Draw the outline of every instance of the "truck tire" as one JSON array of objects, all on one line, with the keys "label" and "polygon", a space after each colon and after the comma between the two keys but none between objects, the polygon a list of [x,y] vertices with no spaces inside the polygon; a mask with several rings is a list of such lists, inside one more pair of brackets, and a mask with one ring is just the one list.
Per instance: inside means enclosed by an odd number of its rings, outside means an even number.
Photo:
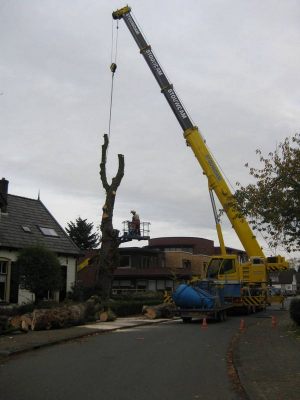
[{"label": "truck tire", "polygon": [[216,315],[216,318],[217,322],[222,322],[223,320],[223,311],[218,311]]},{"label": "truck tire", "polygon": [[227,312],[224,310],[222,310],[218,312],[217,315],[217,320],[218,322],[222,322],[226,320],[227,318]]}]

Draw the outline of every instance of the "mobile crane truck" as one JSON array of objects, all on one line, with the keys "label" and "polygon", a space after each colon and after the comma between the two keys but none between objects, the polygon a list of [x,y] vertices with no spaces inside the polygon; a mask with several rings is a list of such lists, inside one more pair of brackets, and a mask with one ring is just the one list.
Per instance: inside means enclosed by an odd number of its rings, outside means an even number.
[{"label": "mobile crane truck", "polygon": [[[240,215],[235,199],[222,175],[197,126],[194,126],[188,114],[176,93],[173,86],[168,80],[158,61],[131,14],[131,8],[127,6],[112,12],[113,19],[123,19],[138,46],[140,51],[159,85],[161,90],[179,123],[182,129],[186,143],[192,150],[208,180],[208,186],[216,222],[216,226],[222,254],[212,256],[207,267],[207,275],[205,281],[200,281],[192,286],[180,284],[173,294],[173,298],[181,313],[183,319],[191,319],[193,315],[192,311],[204,311],[208,314],[222,317],[229,306],[244,307],[249,311],[253,311],[266,307],[267,301],[268,272],[288,269],[288,264],[282,255],[266,257],[261,248],[246,219]],[[227,254],[223,238],[214,200],[215,193],[246,252],[248,259],[243,263],[236,254]]]}]

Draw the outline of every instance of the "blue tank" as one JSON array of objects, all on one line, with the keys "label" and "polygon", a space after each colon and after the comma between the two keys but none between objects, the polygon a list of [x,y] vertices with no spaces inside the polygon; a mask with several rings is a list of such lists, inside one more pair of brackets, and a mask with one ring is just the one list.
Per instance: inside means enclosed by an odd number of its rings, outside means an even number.
[{"label": "blue tank", "polygon": [[192,308],[207,309],[211,309],[215,307],[218,297],[201,288],[198,286],[192,286],[185,284],[180,284],[177,288],[173,294],[173,299],[176,305],[181,308]]}]

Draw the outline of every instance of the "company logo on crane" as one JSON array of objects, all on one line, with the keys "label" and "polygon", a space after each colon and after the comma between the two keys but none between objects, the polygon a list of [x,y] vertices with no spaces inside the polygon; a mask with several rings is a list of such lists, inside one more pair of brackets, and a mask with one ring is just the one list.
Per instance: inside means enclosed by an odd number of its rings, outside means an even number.
[{"label": "company logo on crane", "polygon": [[159,76],[163,75],[163,73],[154,55],[150,49],[147,49],[144,53],[148,58],[150,61],[156,72]]},{"label": "company logo on crane", "polygon": [[174,90],[171,88],[169,88],[168,91],[167,91],[170,96],[170,98],[178,111],[180,114],[180,115],[182,118],[183,119],[187,118],[187,115],[176,94]]},{"label": "company logo on crane", "polygon": [[131,26],[136,34],[140,34],[140,32],[131,15],[129,14],[127,14],[126,17]]}]

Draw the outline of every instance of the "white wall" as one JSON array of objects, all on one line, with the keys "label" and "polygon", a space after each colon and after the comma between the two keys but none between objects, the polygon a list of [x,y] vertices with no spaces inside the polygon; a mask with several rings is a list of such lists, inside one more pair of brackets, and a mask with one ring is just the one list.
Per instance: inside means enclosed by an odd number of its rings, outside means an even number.
[{"label": "white wall", "polygon": [[[67,268],[66,291],[70,291],[73,284],[74,284],[76,277],[76,258],[72,256],[60,256],[59,259],[61,265],[65,265]],[[28,290],[19,288],[18,299],[18,304],[22,304],[32,302],[34,301],[34,295],[30,292]],[[16,251],[0,250],[0,258],[14,262],[17,260],[19,253],[20,252]],[[8,303],[10,295],[10,282],[11,270],[11,266],[9,263],[9,267],[7,277],[7,281],[6,300]],[[55,299],[58,299],[58,293],[55,294]]]},{"label": "white wall", "polygon": [[63,257],[59,257],[60,264],[66,266],[67,266],[67,277],[66,288],[67,292],[71,290],[72,285],[75,283],[76,275],[76,258],[69,256],[65,256]]}]

